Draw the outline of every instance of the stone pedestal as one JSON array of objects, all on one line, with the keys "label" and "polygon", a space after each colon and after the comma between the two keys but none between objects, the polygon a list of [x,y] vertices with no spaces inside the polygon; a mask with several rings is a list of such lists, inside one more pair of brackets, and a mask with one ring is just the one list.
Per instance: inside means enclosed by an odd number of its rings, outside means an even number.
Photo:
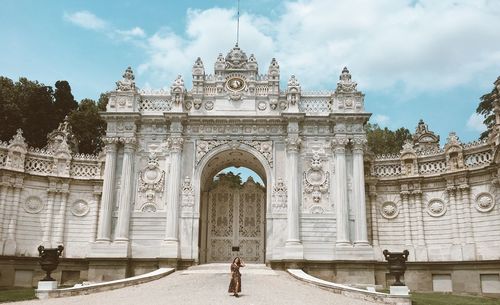
[{"label": "stone pedestal", "polygon": [[38,284],[38,290],[50,290],[57,289],[58,287],[58,282],[56,281],[39,281]]},{"label": "stone pedestal", "polygon": [[97,241],[91,244],[91,248],[89,252],[88,257],[95,258],[125,258],[129,256],[130,249],[128,241],[119,241],[113,242],[101,241]]},{"label": "stone pedestal", "polygon": [[409,295],[409,290],[408,286],[390,286],[390,294],[393,295],[405,295],[405,296]]},{"label": "stone pedestal", "polygon": [[179,256],[180,249],[179,248],[179,242],[176,240],[167,240],[163,241],[160,247],[160,258],[178,258]]},{"label": "stone pedestal", "polygon": [[8,256],[12,256],[16,255],[16,250],[17,248],[16,241],[11,239],[7,239],[4,243],[3,248],[3,255]]},{"label": "stone pedestal", "polygon": [[298,242],[295,243],[291,242],[287,242],[285,246],[285,258],[288,260],[303,260],[304,256],[303,255],[304,251],[302,243]]}]

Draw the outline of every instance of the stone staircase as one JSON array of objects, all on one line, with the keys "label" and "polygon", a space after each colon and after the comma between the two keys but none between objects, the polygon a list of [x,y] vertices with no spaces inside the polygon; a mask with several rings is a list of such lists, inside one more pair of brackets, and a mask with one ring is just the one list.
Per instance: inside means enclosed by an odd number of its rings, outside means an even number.
[{"label": "stone staircase", "polygon": [[[212,263],[210,264],[203,264],[189,267],[187,270],[181,271],[181,274],[230,274],[230,263]],[[268,267],[264,264],[246,264],[245,267],[239,268],[242,275],[248,274],[257,275],[278,275],[275,271]]]}]

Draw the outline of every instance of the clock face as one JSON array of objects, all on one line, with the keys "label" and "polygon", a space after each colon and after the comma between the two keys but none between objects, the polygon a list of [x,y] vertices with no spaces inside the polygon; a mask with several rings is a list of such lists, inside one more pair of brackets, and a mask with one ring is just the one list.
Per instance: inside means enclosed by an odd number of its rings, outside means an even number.
[{"label": "clock face", "polygon": [[239,91],[243,89],[245,85],[245,84],[244,80],[238,77],[234,77],[234,78],[229,79],[226,84],[227,88],[233,91]]}]

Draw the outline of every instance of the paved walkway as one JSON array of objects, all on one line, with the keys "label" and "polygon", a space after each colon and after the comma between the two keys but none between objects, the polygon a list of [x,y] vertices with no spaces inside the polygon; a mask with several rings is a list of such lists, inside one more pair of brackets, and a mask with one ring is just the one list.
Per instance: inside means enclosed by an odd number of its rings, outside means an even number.
[{"label": "paved walkway", "polygon": [[372,305],[376,303],[353,299],[324,290],[299,281],[282,271],[274,271],[262,265],[250,265],[241,269],[242,277],[242,291],[240,298],[236,298],[227,293],[230,278],[228,264],[211,264],[192,267],[188,270],[176,272],[164,278],[151,282],[115,290],[88,295],[54,299],[19,302],[10,304],[66,305],[79,304],[99,305],[103,304],[132,305],[166,304],[185,305],[195,304],[218,305],[234,304],[257,305],[263,304],[278,305],[302,305],[306,304],[323,305]]}]

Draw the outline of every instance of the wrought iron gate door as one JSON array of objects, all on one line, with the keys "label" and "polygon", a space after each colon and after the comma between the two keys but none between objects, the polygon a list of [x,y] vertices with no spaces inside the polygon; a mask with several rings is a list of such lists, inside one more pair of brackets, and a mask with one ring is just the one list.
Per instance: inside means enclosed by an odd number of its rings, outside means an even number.
[{"label": "wrought iron gate door", "polygon": [[232,188],[228,185],[224,183],[219,184],[216,188],[209,192],[208,215],[207,250],[207,262],[229,262],[234,256],[239,256],[246,262],[264,263],[264,229],[265,189],[261,186],[255,183],[250,179],[239,188]]}]

